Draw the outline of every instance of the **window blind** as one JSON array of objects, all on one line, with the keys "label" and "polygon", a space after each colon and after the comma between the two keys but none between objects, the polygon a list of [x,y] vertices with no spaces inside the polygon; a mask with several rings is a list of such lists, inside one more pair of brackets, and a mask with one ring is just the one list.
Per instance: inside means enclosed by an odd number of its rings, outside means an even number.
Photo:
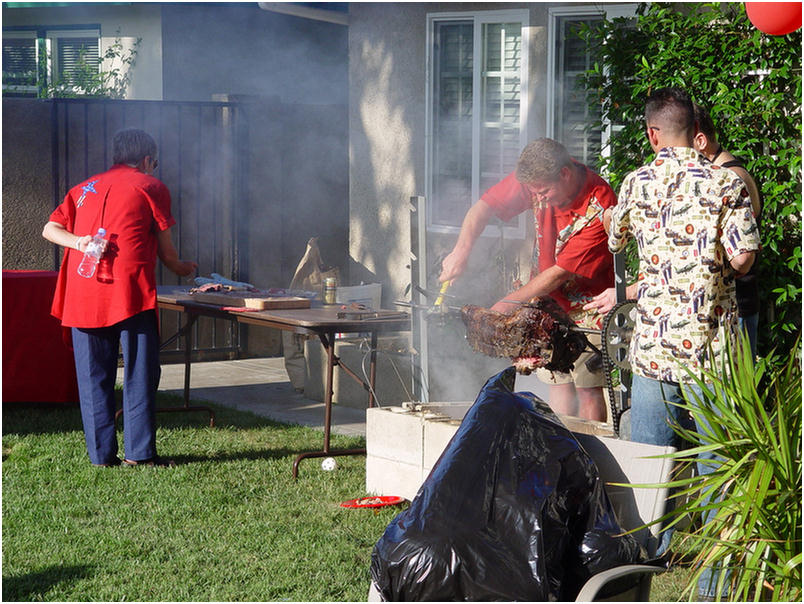
[{"label": "window blind", "polygon": [[563,17],[558,20],[559,35],[557,36],[556,105],[554,130],[556,137],[567,149],[572,157],[581,162],[594,167],[597,162],[601,149],[602,132],[599,126],[590,129],[590,124],[599,123],[600,108],[590,108],[587,101],[585,88],[580,85],[579,77],[592,66],[593,59],[586,49],[584,43],[575,32],[582,23],[591,23],[603,18],[591,18]]},{"label": "window blind", "polygon": [[521,84],[520,79],[521,57],[521,23],[493,23],[484,25],[482,38],[484,43],[482,81],[483,114],[481,120],[480,163],[480,193],[484,191],[507,175],[515,167],[520,151],[520,100]]},{"label": "window blind", "polygon": [[521,103],[523,39],[521,21],[508,22],[468,17],[433,21],[432,78],[432,121],[430,211],[431,224],[440,227],[459,227],[466,212],[482,193],[513,170],[521,150],[522,109]]},{"label": "window blind", "polygon": [[82,69],[87,70],[99,71],[99,60],[98,38],[80,37],[61,37],[57,39],[58,57],[57,65],[58,77],[64,84],[77,84],[77,75]]},{"label": "window blind", "polygon": [[37,65],[36,38],[4,38],[3,42],[2,61],[3,65],[2,72],[2,85],[21,86],[36,86],[37,78]]}]

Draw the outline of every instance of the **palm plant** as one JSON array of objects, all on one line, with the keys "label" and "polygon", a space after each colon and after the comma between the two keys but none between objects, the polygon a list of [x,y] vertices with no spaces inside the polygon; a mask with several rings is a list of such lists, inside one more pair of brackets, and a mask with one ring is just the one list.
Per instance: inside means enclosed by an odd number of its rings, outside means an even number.
[{"label": "palm plant", "polygon": [[694,446],[671,455],[681,465],[694,464],[699,453],[712,452],[719,458],[709,462],[711,473],[673,480],[668,486],[676,489],[677,506],[660,521],[672,526],[689,517],[694,528],[683,535],[682,548],[697,552],[692,563],[693,570],[683,595],[693,597],[698,580],[707,567],[721,568],[716,593],[726,593],[731,601],[768,600],[801,602],[802,530],[801,451],[802,439],[802,394],[799,338],[794,350],[799,352],[786,359],[770,357],[753,362],[748,344],[727,348],[716,367],[700,376],[691,375],[701,390],[700,397],[692,392],[682,405],[701,425],[709,426],[700,433],[676,425],[676,432]]}]

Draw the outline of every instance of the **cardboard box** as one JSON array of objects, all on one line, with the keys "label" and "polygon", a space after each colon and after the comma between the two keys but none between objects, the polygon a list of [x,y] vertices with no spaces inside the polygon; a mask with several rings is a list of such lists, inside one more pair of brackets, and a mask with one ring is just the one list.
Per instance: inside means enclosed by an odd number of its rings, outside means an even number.
[{"label": "cardboard box", "polygon": [[376,310],[381,309],[381,301],[382,285],[378,283],[355,286],[342,286],[336,288],[336,304],[352,304],[350,303],[362,304],[371,309]]}]

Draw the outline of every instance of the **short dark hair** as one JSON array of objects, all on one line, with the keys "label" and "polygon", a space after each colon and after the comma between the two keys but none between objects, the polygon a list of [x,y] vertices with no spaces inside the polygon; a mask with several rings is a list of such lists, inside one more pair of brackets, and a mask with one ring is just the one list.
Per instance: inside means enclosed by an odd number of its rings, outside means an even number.
[{"label": "short dark hair", "polygon": [[118,131],[113,138],[113,164],[137,164],[148,155],[155,159],[157,152],[157,146],[154,140],[149,134],[144,131],[139,129],[130,128]]},{"label": "short dark hair", "polygon": [[689,95],[682,89],[675,87],[665,87],[657,90],[651,94],[647,100],[645,108],[645,121],[648,126],[655,125],[675,135],[685,134],[694,135],[694,125],[695,121],[693,105]]},{"label": "short dark hair", "polygon": [[716,130],[712,119],[707,110],[695,102],[693,105],[695,121],[697,122],[699,131],[703,133],[708,138],[713,140],[713,141],[717,139]]},{"label": "short dark hair", "polygon": [[562,144],[552,139],[542,138],[529,143],[522,152],[518,161],[516,171],[516,177],[520,182],[527,183],[538,181],[554,181],[558,179],[562,167],[573,165],[572,158]]}]

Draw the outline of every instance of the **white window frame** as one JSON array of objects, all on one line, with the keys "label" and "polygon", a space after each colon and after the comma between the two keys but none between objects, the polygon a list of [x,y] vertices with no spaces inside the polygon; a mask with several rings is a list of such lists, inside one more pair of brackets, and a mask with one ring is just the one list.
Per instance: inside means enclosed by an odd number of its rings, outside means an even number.
[{"label": "white window frame", "polygon": [[[80,30],[72,29],[66,30],[53,29],[45,31],[45,37],[48,43],[50,58],[48,66],[50,81],[52,82],[54,78],[58,78],[62,75],[59,71],[58,40],[68,38],[97,38],[98,56],[102,58],[102,53],[100,29],[86,29]],[[98,68],[100,72],[100,63]]]},{"label": "white window frame", "polygon": [[[528,91],[529,75],[529,52],[530,12],[526,8],[496,11],[428,13],[427,18],[426,53],[427,61],[426,69],[425,120],[425,199],[432,200],[433,119],[434,79],[433,34],[436,23],[440,21],[453,21],[464,20],[473,22],[474,50],[482,49],[482,25],[489,23],[521,22],[520,105],[520,149],[527,145],[528,135],[527,131],[529,106]],[[482,62],[480,56],[475,56],[473,63],[472,168],[472,175],[470,207],[481,197],[479,172],[480,154],[480,117]],[[513,226],[503,225],[504,237],[514,239],[525,239],[525,218],[520,214]],[[460,226],[434,225],[432,218],[432,203],[427,203],[427,228],[429,232],[454,234],[459,232]],[[481,236],[500,237],[499,226],[488,225]]]},{"label": "white window frame", "polygon": [[[3,39],[28,39],[33,40],[35,49],[36,67],[37,74],[38,74],[39,54],[38,34],[37,29],[33,28],[29,30],[15,30],[3,31]],[[36,95],[38,92],[38,83],[31,85],[11,85],[3,86],[3,91],[24,93]],[[51,74],[51,68],[49,60],[47,67],[48,71],[48,78]],[[50,40],[45,43],[48,45],[47,51],[50,55]]]},{"label": "white window frame", "polygon": [[[619,4],[577,5],[548,8],[548,52],[547,73],[546,136],[551,139],[555,136],[556,78],[556,47],[558,31],[558,19],[564,17],[601,17],[608,20],[620,17],[632,17],[636,16],[637,3]],[[604,120],[601,136],[601,156],[610,157],[609,141],[613,133],[620,130],[623,126],[612,125],[608,120]]]},{"label": "white window frame", "polygon": [[[52,84],[54,78],[60,76],[58,69],[58,40],[68,38],[97,38],[98,52],[99,57],[103,56],[102,38],[100,26],[94,27],[79,26],[80,28],[73,28],[61,29],[57,26],[54,27],[32,27],[28,29],[2,30],[3,38],[20,38],[33,39],[35,43],[37,62],[37,67],[39,60],[39,47],[38,40],[42,37],[45,41],[48,56],[47,65],[47,81]],[[38,83],[32,86],[9,86],[3,90],[31,93],[36,95],[38,91]]]}]

